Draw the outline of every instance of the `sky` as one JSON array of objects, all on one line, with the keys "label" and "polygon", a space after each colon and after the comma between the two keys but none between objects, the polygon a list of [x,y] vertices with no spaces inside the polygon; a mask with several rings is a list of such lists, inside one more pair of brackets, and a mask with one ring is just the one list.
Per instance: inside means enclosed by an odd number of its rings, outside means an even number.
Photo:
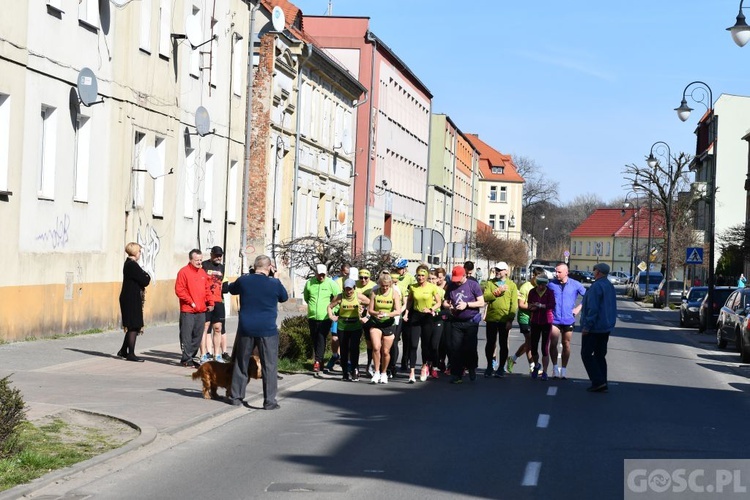
[{"label": "sky", "polygon": [[[522,2],[515,0],[478,0],[461,2],[442,0],[333,0],[333,15],[370,17],[370,30],[385,42],[433,93],[433,112],[447,114],[464,133],[475,133],[501,153],[526,156],[538,162],[547,178],[558,183],[561,203],[571,202],[577,195],[595,194],[605,202],[624,197],[628,190],[622,177],[624,164],[644,164],[653,143],[664,140],[673,152],[695,153],[695,126],[706,107],[687,99],[694,111],[687,122],[680,122],[675,112],[687,84],[700,79],[712,88],[714,102],[721,94],[750,95],[750,44],[743,49],[736,46],[726,28],[735,24],[739,0],[629,0],[625,2],[582,0],[543,2]],[[329,0],[290,0],[307,15],[326,15]]]}]

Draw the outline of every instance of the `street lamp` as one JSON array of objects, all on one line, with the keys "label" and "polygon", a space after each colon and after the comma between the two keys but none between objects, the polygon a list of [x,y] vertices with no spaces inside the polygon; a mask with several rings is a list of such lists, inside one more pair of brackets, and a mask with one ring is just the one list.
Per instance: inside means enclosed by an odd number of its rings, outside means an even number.
[{"label": "street lamp", "polygon": [[740,47],[745,46],[750,40],[750,27],[746,22],[746,18],[742,12],[744,0],[740,0],[739,12],[737,16],[735,25],[727,29],[730,33],[734,42]]},{"label": "street lamp", "polygon": [[[545,246],[545,239],[546,233],[549,228],[548,227],[544,227],[544,228],[542,236],[541,252],[542,256],[544,256]],[[544,216],[541,217],[544,218]]]},{"label": "street lamp", "polygon": [[[715,224],[716,186],[716,167],[718,155],[718,140],[717,119],[713,107],[712,89],[703,81],[693,81],[686,86],[684,90],[680,108],[676,108],[680,120],[684,121],[688,119],[691,110],[686,103],[687,90],[694,85],[698,87],[689,94],[695,102],[700,102],[706,106],[708,113],[708,145],[713,144],[713,157],[710,161],[707,178],[708,188],[709,229],[708,234],[709,245],[708,280],[708,302],[713,306],[715,284],[714,280]],[[697,89],[703,92],[700,99],[696,99],[694,93]],[[740,15],[742,8],[742,1],[740,7]],[[741,20],[739,14],[738,24]],[[708,102],[704,101],[708,96]]]},{"label": "street lamp", "polygon": [[655,170],[659,165],[659,161],[654,155],[655,147],[658,154],[666,158],[668,165],[668,177],[666,217],[667,240],[666,242],[666,263],[665,284],[665,301],[668,306],[669,298],[669,281],[671,277],[670,257],[671,245],[671,232],[672,226],[671,222],[672,210],[673,184],[673,175],[671,149],[668,144],[663,141],[658,141],[651,145],[650,155],[647,159],[647,163],[649,167]]}]

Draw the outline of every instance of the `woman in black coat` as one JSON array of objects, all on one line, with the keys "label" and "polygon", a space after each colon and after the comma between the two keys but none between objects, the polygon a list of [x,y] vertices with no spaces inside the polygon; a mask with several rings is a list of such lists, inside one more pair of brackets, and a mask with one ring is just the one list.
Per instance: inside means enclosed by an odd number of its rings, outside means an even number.
[{"label": "woman in black coat", "polygon": [[143,270],[137,262],[141,254],[141,246],[137,243],[131,242],[126,245],[125,250],[128,256],[123,266],[123,281],[119,300],[122,318],[122,323],[125,335],[122,347],[117,355],[130,361],[142,362],[143,360],[135,356],[134,350],[137,336],[144,329],[143,306],[145,298],[145,288],[150,282],[150,275]]}]

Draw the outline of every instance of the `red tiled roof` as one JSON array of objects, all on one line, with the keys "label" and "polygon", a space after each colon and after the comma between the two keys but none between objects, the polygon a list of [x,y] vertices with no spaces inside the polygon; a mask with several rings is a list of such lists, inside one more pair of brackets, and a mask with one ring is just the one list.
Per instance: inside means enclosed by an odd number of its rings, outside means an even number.
[{"label": "red tiled roof", "polygon": [[[637,224],[633,225],[633,214],[636,209],[631,208],[625,209],[615,208],[599,208],[570,233],[570,237],[607,237],[630,238],[637,234],[639,238],[644,238],[648,233],[649,217],[647,208],[643,207],[638,210],[635,220]],[[653,237],[662,237],[662,232],[658,229],[663,225],[661,216],[656,212],[652,212],[651,232]]]},{"label": "red tiled roof", "polygon": [[[479,165],[482,176],[485,179],[506,182],[510,182],[521,183],[525,182],[524,178],[518,173],[517,169],[512,160],[511,156],[503,154],[493,148],[480,139],[477,134],[465,134],[474,147],[479,151],[480,155]],[[504,167],[504,174],[499,174],[491,173],[494,166]]]}]

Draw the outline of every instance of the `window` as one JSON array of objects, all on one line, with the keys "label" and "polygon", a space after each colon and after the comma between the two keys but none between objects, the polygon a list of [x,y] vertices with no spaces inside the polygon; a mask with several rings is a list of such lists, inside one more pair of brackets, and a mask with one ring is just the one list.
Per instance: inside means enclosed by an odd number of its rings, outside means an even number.
[{"label": "window", "polygon": [[148,53],[151,51],[151,19],[152,5],[151,0],[141,0],[140,37],[140,41],[139,45],[140,49]]},{"label": "window", "polygon": [[60,13],[64,12],[62,9],[62,0],[47,0],[47,5],[52,8],[56,11]]},{"label": "window", "polygon": [[41,132],[40,136],[41,142],[38,194],[39,198],[53,200],[54,196],[55,170],[56,162],[56,108],[43,105],[41,109]]},{"label": "window", "polygon": [[504,167],[500,166],[492,166],[491,168],[491,172],[494,174],[503,174],[504,172]]},{"label": "window", "polygon": [[492,215],[489,215],[489,225],[494,231],[496,228],[496,217],[494,214],[490,214]]},{"label": "window", "polygon": [[[189,69],[189,74],[197,78],[200,74],[201,58],[200,48],[196,48],[191,50]],[[198,20],[198,25],[201,26],[201,34],[202,32],[202,23],[199,22],[201,16],[199,8],[193,6],[192,11],[192,16]]]},{"label": "window", "polygon": [[9,158],[10,136],[10,110],[11,100],[10,95],[0,94],[0,192],[5,192],[9,191]]},{"label": "window", "polygon": [[227,219],[229,223],[235,223],[237,218],[237,202],[238,180],[238,172],[239,170],[237,161],[231,161],[230,165],[227,198]]},{"label": "window", "polygon": [[133,165],[133,208],[143,208],[144,204],[145,178],[145,146],[146,148],[145,134],[140,132],[136,132],[134,140]]},{"label": "window", "polygon": [[610,256],[611,250],[611,244],[610,242],[606,242],[605,249],[605,256]]},{"label": "window", "polygon": [[506,222],[505,215],[499,215],[498,220],[498,225],[497,229],[501,231],[506,229]]},{"label": "window", "polygon": [[98,0],[79,0],[78,9],[78,15],[79,21],[84,23],[89,26],[96,29],[98,22],[97,23],[98,11]]},{"label": "window", "polygon": [[202,216],[204,221],[210,222],[212,219],[213,197],[214,157],[212,154],[206,154],[205,161],[203,199]]},{"label": "window", "polygon": [[196,165],[196,156],[195,149],[191,148],[185,148],[185,186],[183,210],[184,217],[189,218],[193,218],[194,202],[194,197],[196,193],[195,187]]},{"label": "window", "polygon": [[591,241],[587,242],[587,248],[586,255],[589,256],[591,255]]},{"label": "window", "polygon": [[235,95],[240,96],[242,95],[243,80],[243,75],[247,72],[243,70],[244,53],[247,52],[243,50],[243,40],[235,40],[233,45],[232,64],[232,90]]},{"label": "window", "polygon": [[171,47],[171,0],[160,0],[159,13],[159,55],[169,59]]},{"label": "window", "polygon": [[155,217],[162,217],[164,213],[164,189],[165,175],[167,171],[166,166],[166,142],[164,138],[156,137],[155,142],[155,148],[157,153],[157,157],[162,167],[162,171],[161,176],[154,179],[154,191],[152,211],[152,215]]},{"label": "window", "polygon": [[91,134],[90,118],[79,114],[76,121],[75,138],[74,183],[74,201],[83,202],[88,202],[88,185],[90,164]]},{"label": "window", "polygon": [[504,203],[507,202],[507,187],[503,186],[504,187],[500,187],[500,197],[499,201]]},{"label": "window", "polygon": [[497,200],[497,186],[491,186],[490,189],[489,200],[492,202],[496,202]]}]

